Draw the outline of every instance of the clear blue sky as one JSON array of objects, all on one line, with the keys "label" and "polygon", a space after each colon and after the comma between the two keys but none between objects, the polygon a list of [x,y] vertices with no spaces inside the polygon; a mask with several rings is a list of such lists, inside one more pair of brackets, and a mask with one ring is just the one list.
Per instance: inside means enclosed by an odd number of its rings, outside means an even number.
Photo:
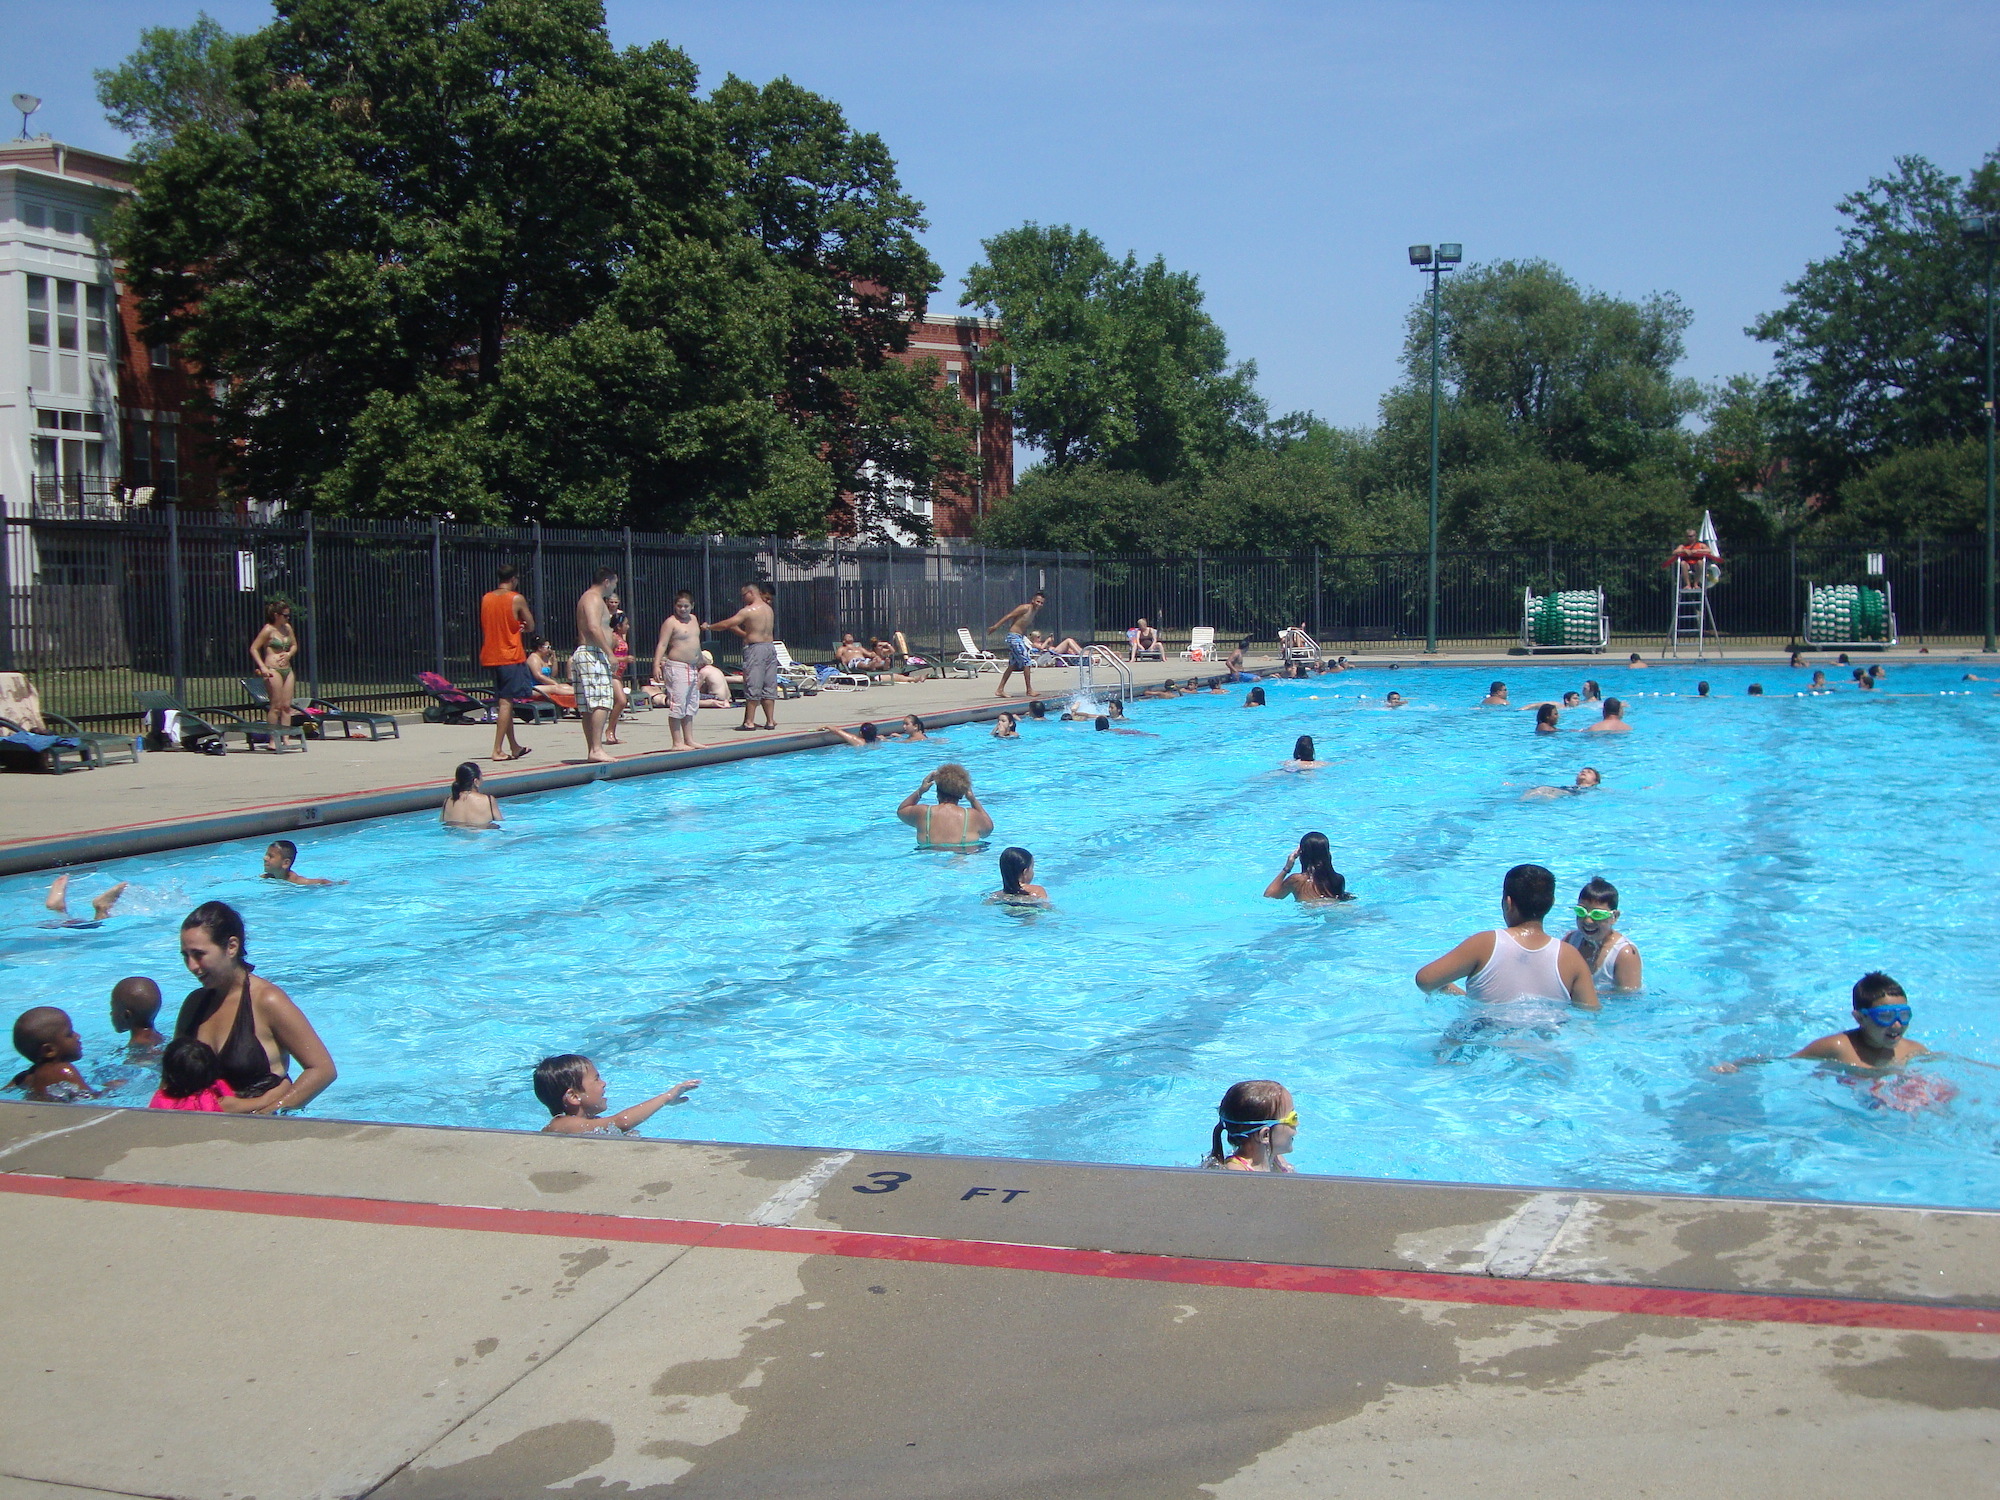
[{"label": "clear blue sky", "polygon": [[[731,72],[760,82],[781,74],[841,102],[855,126],[884,135],[912,192],[927,204],[949,306],[983,236],[1030,219],[1089,227],[1111,246],[1197,273],[1237,356],[1254,358],[1273,411],[1308,408],[1340,424],[1367,423],[1394,374],[1402,319],[1421,282],[1404,254],[1410,241],[1460,239],[1472,260],[1545,256],[1588,285],[1623,295],[1676,291],[1696,314],[1685,372],[1707,380],[1767,364],[1743,326],[1781,300],[1781,284],[1836,244],[1836,201],[1910,152],[1962,174],[2000,143],[2000,12],[1993,0],[1900,0],[1896,3],[1488,4],[1024,3],[611,0],[609,22],[620,44],[664,38],[688,50],[711,85]],[[125,56],[143,25],[186,24],[201,5],[173,0],[24,4],[0,18],[0,92],[30,91],[48,100],[35,124],[79,145],[118,147],[95,107],[89,71]],[[248,0],[208,0],[207,9],[232,30],[262,24],[270,11]]]}]

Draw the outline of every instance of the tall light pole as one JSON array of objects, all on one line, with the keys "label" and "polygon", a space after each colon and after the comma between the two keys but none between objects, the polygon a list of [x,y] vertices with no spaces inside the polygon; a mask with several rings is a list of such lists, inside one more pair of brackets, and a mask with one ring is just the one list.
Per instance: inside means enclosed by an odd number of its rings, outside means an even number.
[{"label": "tall light pole", "polygon": [[1438,538],[1440,357],[1440,277],[1462,260],[1462,246],[1454,242],[1409,246],[1409,263],[1431,277],[1430,301],[1431,371],[1429,507],[1429,550],[1426,654],[1437,652]]},{"label": "tall light pole", "polygon": [[2000,214],[1968,216],[1961,221],[1961,232],[1968,241],[1984,246],[1985,336],[1985,373],[1984,396],[1985,440],[1985,531],[1986,553],[1985,590],[1985,652],[1996,652],[1995,617],[1995,363],[1994,279],[1996,247],[2000,247]]}]

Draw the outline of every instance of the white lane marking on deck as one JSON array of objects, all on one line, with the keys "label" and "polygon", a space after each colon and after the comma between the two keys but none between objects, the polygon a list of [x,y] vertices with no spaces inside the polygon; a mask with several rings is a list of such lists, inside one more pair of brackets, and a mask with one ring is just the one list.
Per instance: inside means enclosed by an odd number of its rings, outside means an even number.
[{"label": "white lane marking on deck", "polygon": [[854,1152],[844,1152],[822,1158],[809,1169],[775,1193],[758,1208],[747,1222],[762,1226],[789,1226],[799,1212],[816,1196],[820,1187],[842,1167],[853,1159]]},{"label": "white lane marking on deck", "polygon": [[85,1129],[117,1117],[118,1111],[110,1111],[77,1124],[40,1132],[0,1149],[0,1157],[5,1157],[47,1140]]},{"label": "white lane marking on deck", "polygon": [[1560,1234],[1580,1202],[1580,1195],[1544,1193],[1531,1198],[1503,1223],[1483,1268],[1485,1274],[1498,1277],[1525,1277],[1532,1274],[1542,1258]]}]

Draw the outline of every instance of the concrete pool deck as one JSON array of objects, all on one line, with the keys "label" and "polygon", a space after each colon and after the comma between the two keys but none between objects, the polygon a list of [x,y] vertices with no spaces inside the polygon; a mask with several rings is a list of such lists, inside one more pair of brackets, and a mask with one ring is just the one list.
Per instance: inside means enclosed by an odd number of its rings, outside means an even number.
[{"label": "concrete pool deck", "polygon": [[411,1500],[558,1495],[944,1500],[949,1497],[1535,1496],[1860,1496],[1905,1483],[1991,1494],[2000,1426],[2000,1216],[1973,1212],[1676,1198],[507,1133],[12,1104],[0,1106],[0,1208],[13,1276],[0,1373],[0,1496],[346,1497]]}]

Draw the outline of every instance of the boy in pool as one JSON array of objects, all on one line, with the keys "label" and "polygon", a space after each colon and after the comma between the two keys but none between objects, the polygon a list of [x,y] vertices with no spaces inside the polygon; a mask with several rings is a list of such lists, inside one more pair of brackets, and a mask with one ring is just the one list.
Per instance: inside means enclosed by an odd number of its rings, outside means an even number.
[{"label": "boy in pool", "polygon": [[263,878],[300,886],[332,886],[346,883],[329,879],[304,877],[296,873],[293,868],[298,852],[296,843],[289,840],[277,840],[268,846],[263,859]]},{"label": "boy in pool", "polygon": [[[1913,1011],[1902,985],[1881,971],[1870,971],[1854,984],[1851,994],[1854,1028],[1820,1037],[1788,1057],[1829,1061],[1848,1068],[1879,1070],[1897,1068],[1931,1049],[1906,1035]],[[1734,1073],[1742,1067],[1772,1060],[1765,1057],[1749,1057],[1715,1065],[1716,1073]]]},{"label": "boy in pool", "polygon": [[573,1053],[544,1058],[534,1070],[533,1087],[538,1100],[548,1108],[553,1118],[543,1127],[543,1133],[585,1134],[590,1133],[630,1133],[664,1106],[683,1102],[687,1092],[699,1086],[700,1079],[687,1080],[659,1095],[605,1118],[606,1084],[589,1058]]},{"label": "boy in pool", "polygon": [[82,1044],[67,1013],[55,1007],[40,1006],[24,1011],[13,1024],[12,1045],[31,1066],[11,1078],[8,1087],[23,1090],[29,1102],[71,1102],[98,1097],[74,1065],[84,1053]]},{"label": "boy in pool", "polygon": [[149,1059],[164,1046],[166,1039],[155,1027],[154,1023],[162,1004],[162,994],[156,982],[144,976],[132,976],[120,980],[113,988],[110,998],[110,1018],[114,1031],[129,1035],[127,1057],[135,1059]]}]

